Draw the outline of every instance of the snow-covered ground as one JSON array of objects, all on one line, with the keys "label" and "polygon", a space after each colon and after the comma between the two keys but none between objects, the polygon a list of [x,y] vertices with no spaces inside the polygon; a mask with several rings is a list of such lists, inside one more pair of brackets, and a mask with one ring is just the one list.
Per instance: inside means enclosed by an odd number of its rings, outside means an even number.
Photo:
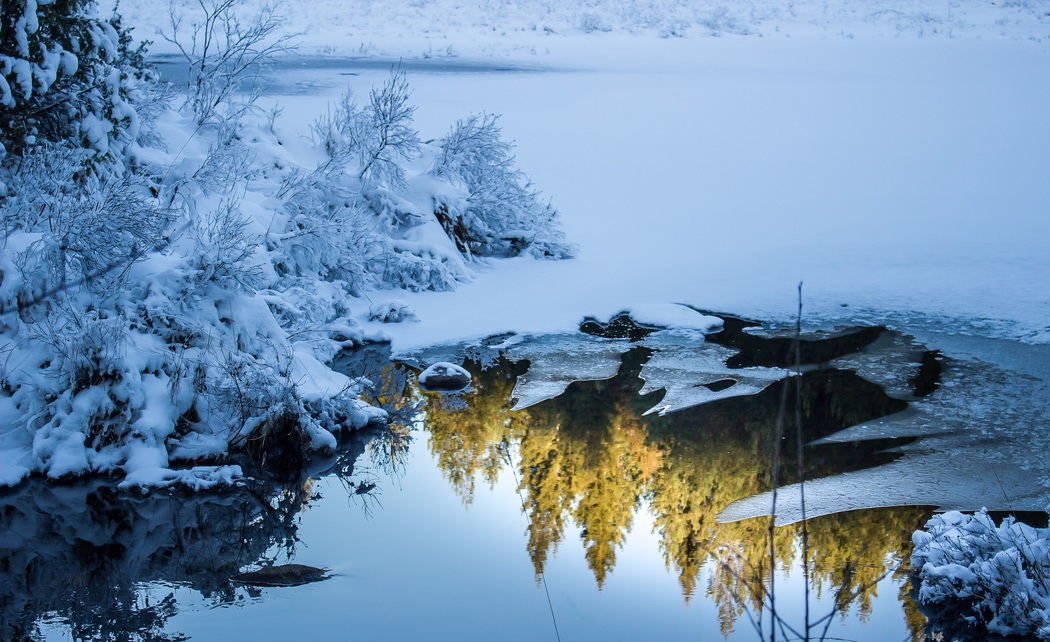
[{"label": "snow-covered ground", "polygon": [[[454,120],[478,112],[500,113],[505,137],[516,141],[518,163],[561,213],[569,240],[580,245],[578,259],[556,262],[516,259],[482,267],[473,282],[454,293],[371,293],[370,300],[403,299],[416,311],[419,322],[380,328],[401,349],[507,331],[571,330],[585,315],[603,316],[651,302],[678,302],[777,321],[794,315],[797,283],[804,282],[805,320],[810,326],[873,321],[920,334],[927,330],[1050,342],[1050,256],[1044,250],[1050,235],[1050,118],[1050,4],[1043,2],[864,2],[626,3],[489,2],[478,5],[448,1],[324,3],[286,6],[286,31],[300,33],[300,53],[314,55],[278,71],[265,99],[285,108],[279,124],[288,136],[305,136],[310,124],[349,85],[361,94],[384,79],[387,65],[401,60],[408,72],[421,137],[440,137]],[[164,54],[171,46],[153,34],[167,28],[164,3],[134,0],[119,3],[126,22]],[[249,16],[261,3],[245,1],[238,10]]]},{"label": "snow-covered ground", "polygon": [[[848,39],[864,40],[949,38],[1042,41],[1050,37],[1050,17],[1045,0],[942,0],[934,3],[922,0],[733,0],[568,0],[478,0],[319,0],[308,3],[285,2],[280,11],[286,16],[287,31],[298,34],[305,53],[344,56],[430,57],[455,56],[474,58],[482,56],[542,58],[549,51],[556,52],[581,35],[590,35],[583,47],[594,50],[594,36],[618,34],[669,40],[745,35],[757,38]],[[167,24],[166,0],[121,0],[120,11],[137,28],[136,37],[155,40],[155,51],[167,46],[153,35]],[[269,0],[238,0],[238,13],[248,16],[273,3]],[[192,0],[171,0],[176,8],[197,6]],[[103,10],[111,6],[113,0],[102,0]]]},{"label": "snow-covered ground", "polygon": [[[1045,45],[996,41],[876,42],[733,39],[669,41],[621,37],[607,68],[596,51],[581,55],[583,69],[566,69],[568,61],[541,71],[428,73],[424,66],[409,73],[421,133],[435,137],[450,120],[475,111],[500,112],[506,136],[517,141],[517,160],[561,212],[568,238],[581,248],[577,259],[558,263],[519,259],[488,266],[454,294],[420,293],[406,298],[421,322],[383,329],[401,349],[507,331],[571,330],[585,315],[604,316],[652,302],[674,302],[780,321],[794,314],[797,283],[804,282],[806,324],[875,322],[920,334],[930,330],[1044,342],[1050,339],[1050,259],[1045,251],[1050,209],[1050,122],[1045,117],[1050,75]],[[310,78],[311,96],[296,84],[275,101],[287,107],[282,125],[293,130],[325,104],[318,99],[347,81],[328,69]],[[353,83],[377,82],[381,71],[361,70]]]},{"label": "snow-covered ground", "polygon": [[[794,315],[797,283],[803,282],[807,324],[876,322],[915,332],[931,329],[1045,342],[1050,338],[1050,258],[1045,251],[1050,209],[1050,122],[1044,117],[1050,86],[1050,67],[1044,45],[950,41],[928,42],[774,41],[725,38],[680,42],[624,42],[635,49],[633,68],[550,73],[414,76],[421,128],[472,108],[501,112],[506,135],[518,141],[518,160],[561,211],[568,238],[581,246],[577,260],[556,263],[512,262],[485,272],[450,298],[426,294],[410,300],[422,320],[444,334],[566,329],[585,315],[605,316],[649,302],[673,302],[775,320]],[[406,326],[394,338],[408,343],[428,333]]]}]

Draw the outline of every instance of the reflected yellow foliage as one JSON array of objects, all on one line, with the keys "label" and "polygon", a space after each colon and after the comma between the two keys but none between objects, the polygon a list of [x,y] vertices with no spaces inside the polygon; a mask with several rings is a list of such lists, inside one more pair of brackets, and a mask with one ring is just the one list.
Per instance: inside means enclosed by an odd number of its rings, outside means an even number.
[{"label": "reflected yellow foliage", "polygon": [[653,475],[659,463],[658,452],[646,443],[647,434],[640,418],[623,400],[609,405],[598,421],[586,408],[558,404],[551,401],[528,410],[528,428],[520,441],[522,490],[526,490],[530,507],[530,550],[539,575],[551,548],[556,548],[562,537],[565,514],[570,515],[581,531],[587,561],[600,587],[615,564],[616,551],[622,544],[630,528],[642,495],[640,491]]},{"label": "reflected yellow foliage", "polygon": [[[800,562],[803,549],[800,524],[774,529],[771,556],[768,518],[720,525],[715,517],[733,502],[772,488],[772,444],[780,400],[779,385],[759,395],[722,401],[660,417],[642,415],[663,393],[641,396],[640,370],[651,352],[637,348],[625,353],[619,373],[612,380],[572,383],[563,395],[512,413],[513,383],[527,366],[503,361],[485,370],[467,363],[475,378],[474,389],[460,396],[427,396],[425,406],[430,449],[449,483],[469,506],[478,477],[492,487],[503,467],[509,465],[509,444],[521,455],[516,470],[529,518],[527,549],[539,578],[552,554],[556,553],[570,523],[578,530],[588,564],[600,589],[610,574],[643,499],[653,514],[665,564],[677,576],[686,601],[696,594],[698,581],[707,568],[706,595],[718,605],[723,633],[728,633],[746,608],[759,613],[766,607],[771,565],[783,571]],[[923,508],[898,508],[837,514],[808,521],[808,558],[811,589],[818,595],[831,591],[839,611],[855,609],[862,618],[869,614],[878,581],[895,570],[910,553],[910,535],[929,515]],[[900,402],[885,397],[877,387],[849,373],[825,370],[802,377],[802,414],[808,439],[900,409]],[[881,444],[845,444],[806,449],[806,477],[813,478],[882,463]],[[794,433],[785,433],[783,461],[795,462]],[[794,464],[781,468],[781,484],[798,479]]]},{"label": "reflected yellow foliage", "polygon": [[472,504],[478,472],[490,487],[494,485],[505,458],[503,444],[518,437],[524,430],[527,418],[524,414],[510,412],[512,391],[516,377],[524,371],[524,367],[503,361],[489,368],[482,368],[476,363],[466,363],[473,376],[473,386],[469,391],[451,396],[436,393],[426,394],[426,425],[430,433],[429,447],[446,479],[467,506]]},{"label": "reflected yellow foliage", "polygon": [[412,383],[415,379],[408,367],[402,364],[386,363],[375,368],[369,374],[373,387],[361,396],[366,402],[383,409],[389,414],[390,420],[383,431],[369,442],[368,446],[372,459],[395,470],[402,466],[411,440],[411,431],[413,419],[417,414],[420,401],[420,393]]}]

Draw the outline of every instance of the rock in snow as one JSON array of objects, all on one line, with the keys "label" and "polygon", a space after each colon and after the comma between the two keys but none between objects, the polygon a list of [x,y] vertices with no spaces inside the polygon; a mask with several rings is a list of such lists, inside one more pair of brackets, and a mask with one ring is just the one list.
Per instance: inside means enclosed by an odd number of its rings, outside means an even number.
[{"label": "rock in snow", "polygon": [[430,366],[419,375],[419,383],[425,390],[441,392],[456,392],[464,389],[471,384],[471,376],[469,372],[460,366],[447,362],[439,362]]},{"label": "rock in snow", "polygon": [[409,305],[400,300],[392,300],[390,302],[374,305],[369,309],[369,320],[385,323],[400,323],[404,321],[414,320],[418,320],[416,313]]}]

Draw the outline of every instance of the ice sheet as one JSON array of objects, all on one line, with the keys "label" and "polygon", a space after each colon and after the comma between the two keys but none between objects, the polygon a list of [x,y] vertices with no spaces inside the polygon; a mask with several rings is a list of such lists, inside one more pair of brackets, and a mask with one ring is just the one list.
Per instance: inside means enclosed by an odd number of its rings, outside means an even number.
[{"label": "ice sheet", "polygon": [[[662,388],[667,391],[661,402],[646,413],[658,412],[662,415],[674,411],[725,398],[758,393],[785,375],[783,370],[755,367],[736,369],[729,369],[724,362],[737,351],[719,345],[703,342],[703,334],[679,330],[668,330],[651,334],[640,344],[656,351],[642,369],[641,376],[646,382],[639,394],[645,394]],[[726,388],[716,385],[713,390],[707,385],[734,382]]]}]

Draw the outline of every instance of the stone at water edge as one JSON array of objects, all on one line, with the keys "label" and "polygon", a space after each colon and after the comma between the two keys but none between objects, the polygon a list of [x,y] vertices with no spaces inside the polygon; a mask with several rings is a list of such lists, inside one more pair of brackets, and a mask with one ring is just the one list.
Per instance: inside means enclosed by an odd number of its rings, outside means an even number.
[{"label": "stone at water edge", "polygon": [[425,390],[441,392],[454,392],[462,390],[469,386],[471,382],[471,375],[467,370],[457,365],[447,362],[439,362],[430,366],[419,375],[419,383]]},{"label": "stone at water edge", "polygon": [[255,586],[275,587],[286,586],[295,586],[324,580],[331,576],[327,568],[319,568],[298,564],[281,565],[264,567],[258,570],[239,574],[232,577],[231,580],[238,583]]}]

